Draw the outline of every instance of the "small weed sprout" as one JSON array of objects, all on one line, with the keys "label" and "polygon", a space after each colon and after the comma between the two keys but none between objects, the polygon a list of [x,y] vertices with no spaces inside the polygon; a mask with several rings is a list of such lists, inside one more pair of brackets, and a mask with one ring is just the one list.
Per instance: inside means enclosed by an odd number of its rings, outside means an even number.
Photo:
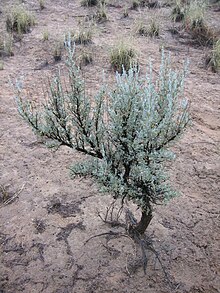
[{"label": "small weed sprout", "polygon": [[173,70],[170,63],[170,59],[165,56],[163,51],[159,75],[155,75],[151,64],[148,68],[145,76],[141,77],[137,67],[130,68],[128,72],[124,71],[122,75],[116,73],[116,81],[113,90],[103,83],[97,94],[91,97],[85,89],[85,82],[79,69],[75,64],[73,57],[74,52],[69,41],[67,66],[70,85],[62,84],[61,72],[50,82],[49,95],[42,109],[36,109],[32,103],[23,98],[20,88],[18,88],[17,99],[18,111],[23,118],[33,129],[35,133],[45,138],[55,140],[60,146],[64,145],[79,152],[87,155],[84,161],[74,164],[71,168],[72,177],[90,176],[98,183],[103,192],[108,192],[116,199],[121,199],[122,206],[126,200],[134,202],[139,208],[141,212],[141,220],[132,222],[128,227],[128,233],[136,239],[144,234],[152,219],[154,205],[166,202],[176,195],[171,186],[169,181],[166,162],[175,159],[171,147],[187,127],[189,120],[188,103],[184,96],[184,81],[186,72],[184,68],[179,72]]},{"label": "small weed sprout", "polygon": [[49,32],[48,31],[44,31],[43,34],[43,41],[48,41],[49,39]]},{"label": "small weed sprout", "polygon": [[14,32],[19,34],[20,35],[25,34],[23,33],[28,33],[33,25],[35,25],[35,20],[32,14],[23,7],[24,6],[19,5],[18,6],[14,6],[11,10],[7,15],[6,20],[6,27],[7,31],[11,33]]},{"label": "small weed sprout", "polygon": [[3,70],[4,68],[4,64],[0,59],[0,70]]},{"label": "small weed sprout", "polygon": [[129,16],[128,9],[129,8],[124,8],[123,13],[123,17],[126,18]]},{"label": "small weed sprout", "polygon": [[130,68],[136,64],[137,64],[136,55],[136,54],[135,50],[131,47],[130,47],[123,42],[120,43],[112,49],[111,53],[110,58],[111,65],[114,70],[120,73],[124,73],[122,72],[125,71],[127,72]]}]

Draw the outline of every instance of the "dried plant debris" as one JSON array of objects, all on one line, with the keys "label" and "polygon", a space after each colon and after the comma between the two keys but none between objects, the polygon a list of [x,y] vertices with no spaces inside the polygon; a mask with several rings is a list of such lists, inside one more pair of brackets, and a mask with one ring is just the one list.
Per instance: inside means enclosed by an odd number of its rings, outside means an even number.
[{"label": "dried plant debris", "polygon": [[21,190],[17,190],[15,193],[10,190],[10,186],[8,185],[0,185],[0,207],[13,203],[16,200],[23,189],[25,185],[24,183],[23,186],[19,189]]},{"label": "dried plant debris", "polygon": [[35,218],[33,221],[34,226],[35,230],[36,235],[37,234],[40,233],[40,234],[44,232],[46,229],[46,225],[44,221],[45,220]]},{"label": "dried plant debris", "polygon": [[47,206],[47,209],[48,213],[54,214],[58,213],[61,217],[65,218],[70,217],[75,217],[76,215],[77,214],[81,212],[81,208],[78,206],[82,203],[80,202],[63,202],[59,199],[57,198],[53,198]]}]

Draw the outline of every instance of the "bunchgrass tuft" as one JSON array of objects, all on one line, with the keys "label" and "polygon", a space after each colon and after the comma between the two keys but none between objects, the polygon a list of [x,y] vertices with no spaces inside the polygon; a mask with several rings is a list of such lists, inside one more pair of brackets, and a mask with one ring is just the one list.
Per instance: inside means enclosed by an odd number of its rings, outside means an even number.
[{"label": "bunchgrass tuft", "polygon": [[111,65],[114,70],[122,74],[124,69],[127,72],[130,68],[136,64],[137,64],[136,54],[135,50],[131,47],[127,45],[123,42],[120,43],[112,49],[111,53],[110,58]]},{"label": "bunchgrass tuft", "polygon": [[19,5],[13,7],[10,12],[8,12],[6,19],[6,27],[7,31],[11,33],[14,32],[19,34],[20,35],[25,34],[23,33],[28,33],[33,25],[35,25],[35,20],[32,14],[23,7],[24,6]]}]

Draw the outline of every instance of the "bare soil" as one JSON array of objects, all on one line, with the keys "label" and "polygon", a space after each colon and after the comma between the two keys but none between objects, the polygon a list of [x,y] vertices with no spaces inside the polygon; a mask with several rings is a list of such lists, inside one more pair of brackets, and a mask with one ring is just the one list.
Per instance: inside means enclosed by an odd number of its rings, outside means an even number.
[{"label": "bare soil", "polygon": [[[18,115],[11,82],[22,77],[27,97],[32,93],[32,98],[41,101],[47,79],[60,67],[64,67],[64,58],[58,63],[53,60],[53,49],[58,40],[63,41],[64,34],[77,28],[84,17],[95,13],[96,8],[81,7],[79,0],[45,0],[46,7],[41,11],[37,0],[26,0],[24,5],[35,14],[37,23],[35,27],[19,41],[15,41],[13,49],[14,57],[3,57],[4,67],[0,72],[0,148],[1,167],[0,183],[1,187],[0,226],[0,293],[24,293],[82,293],[103,292],[134,293],[138,292],[157,293],[220,293],[220,172],[219,148],[220,134],[220,76],[205,68],[205,59],[210,49],[197,44],[180,29],[176,35],[171,33],[173,25],[170,19],[171,7],[165,6],[149,9],[128,10],[129,16],[123,19],[123,10],[130,5],[128,1],[109,1],[111,5],[107,6],[108,22],[95,25],[92,43],[85,47],[79,44],[76,48],[76,57],[86,48],[92,53],[93,63],[82,68],[85,76],[88,92],[93,93],[101,84],[103,68],[110,84],[115,77],[110,67],[109,54],[112,47],[118,40],[123,39],[132,44],[137,51],[141,70],[143,74],[149,58],[158,66],[160,61],[160,49],[163,45],[166,52],[170,52],[175,66],[179,68],[187,57],[190,61],[189,72],[186,82],[186,96],[191,102],[192,124],[175,147],[177,158],[171,169],[171,180],[181,196],[177,197],[164,206],[155,207],[154,217],[147,233],[152,240],[155,250],[159,253],[166,275],[153,254],[149,252],[149,261],[145,276],[142,266],[139,249],[129,237],[118,238],[108,235],[94,238],[85,244],[88,238],[100,233],[123,231],[122,227],[112,227],[103,223],[97,213],[105,213],[107,207],[111,202],[111,195],[101,195],[96,185],[90,180],[71,180],[68,169],[71,163],[85,158],[64,146],[54,153],[35,137],[31,130]],[[133,30],[136,20],[142,18],[148,23],[150,18],[155,15],[160,22],[160,37],[155,39],[137,36]],[[207,18],[211,26],[219,33],[220,29],[220,12],[217,6],[210,6]],[[5,33],[5,22],[6,12],[15,1],[0,0],[0,31]],[[43,41],[43,34],[47,30],[49,34],[49,41]],[[5,204],[7,198],[12,200]],[[182,24],[175,24],[176,28]]]}]

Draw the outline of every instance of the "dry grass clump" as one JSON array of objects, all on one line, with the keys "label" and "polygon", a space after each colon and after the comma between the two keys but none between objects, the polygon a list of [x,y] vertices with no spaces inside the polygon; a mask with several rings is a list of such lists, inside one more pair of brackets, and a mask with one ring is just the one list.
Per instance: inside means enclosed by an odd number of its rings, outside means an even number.
[{"label": "dry grass clump", "polygon": [[131,47],[130,47],[123,42],[120,43],[112,49],[111,53],[110,58],[111,65],[114,70],[120,73],[123,73],[124,70],[127,71],[132,67],[130,66],[137,64],[136,54],[135,50]]},{"label": "dry grass clump", "polygon": [[78,32],[72,35],[73,37],[73,42],[75,42],[75,44],[81,44],[86,45],[92,42],[92,32],[91,28],[89,28],[81,27]]},{"label": "dry grass clump", "polygon": [[45,8],[45,0],[38,0],[41,11],[42,10]]},{"label": "dry grass clump", "polygon": [[200,45],[204,46],[209,45],[213,45],[216,39],[216,35],[212,28],[209,27],[206,22],[205,19],[207,7],[208,5],[206,0],[193,0],[189,1],[179,0],[175,0],[174,7],[173,6],[171,17],[173,21],[183,21],[183,26],[186,32],[187,32],[191,35],[193,40]]},{"label": "dry grass clump", "polygon": [[137,9],[139,7],[143,7],[154,8],[159,7],[159,3],[158,0],[133,0],[131,4],[131,9]]},{"label": "dry grass clump", "polygon": [[213,48],[211,52],[211,56],[209,56],[206,60],[207,67],[211,68],[213,72],[219,72],[220,70],[220,39],[214,43]]},{"label": "dry grass clump", "polygon": [[62,54],[63,44],[61,42],[57,42],[55,45],[53,52],[53,57],[55,62],[57,62],[61,60],[62,58]]},{"label": "dry grass clump", "polygon": [[97,0],[82,0],[81,3],[82,6],[95,6],[100,2]]},{"label": "dry grass clump", "polygon": [[148,32],[148,35],[151,37],[158,37],[159,35],[160,29],[159,24],[155,18],[152,18],[150,21]]},{"label": "dry grass clump", "polygon": [[16,5],[18,6],[14,6],[8,13],[6,19],[6,28],[8,32],[15,32],[19,34],[20,35],[26,33],[28,33],[30,30],[31,26],[35,25],[35,20],[32,14],[28,11],[22,6],[20,5]]},{"label": "dry grass clump", "polygon": [[173,21],[178,22],[183,20],[185,15],[185,10],[186,6],[185,3],[182,2],[182,0],[175,0],[174,6],[173,6],[171,14],[171,17]]},{"label": "dry grass clump", "polygon": [[135,30],[137,34],[139,34],[141,36],[148,36],[148,28],[146,24],[142,21],[141,21],[137,23],[136,26]]},{"label": "dry grass clump", "polygon": [[108,20],[106,6],[105,2],[102,3],[100,2],[99,6],[96,13],[94,17],[97,22],[100,23],[104,22]]},{"label": "dry grass clump", "polygon": [[193,38],[195,40],[201,45],[213,45],[214,41],[216,38],[215,34],[212,29],[208,27],[205,21],[205,16],[207,5],[206,1],[204,0],[192,0],[187,6],[185,10],[184,19],[184,26],[187,32],[189,32]]},{"label": "dry grass clump", "polygon": [[147,26],[141,19],[136,25],[135,32],[140,35],[143,36],[158,37],[160,29],[159,24],[156,20],[156,18],[152,18]]},{"label": "dry grass clump", "polygon": [[66,34],[65,38],[66,40],[70,40],[71,42],[76,44],[79,45],[87,45],[91,43],[92,43],[93,31],[93,22],[86,23],[86,19],[83,20],[78,22],[79,26],[77,31],[71,31],[70,33]]},{"label": "dry grass clump", "polygon": [[123,17],[126,18],[129,16],[128,9],[126,8],[124,8],[123,13]]},{"label": "dry grass clump", "polygon": [[4,37],[2,36],[0,36],[0,57],[14,56],[13,55],[13,37],[12,35],[8,35]]},{"label": "dry grass clump", "polygon": [[131,9],[137,9],[140,5],[140,4],[139,0],[133,0],[131,5]]},{"label": "dry grass clump", "polygon": [[92,63],[93,61],[92,53],[87,51],[83,51],[81,55],[79,57],[79,63],[80,69],[82,66],[86,66]]}]

